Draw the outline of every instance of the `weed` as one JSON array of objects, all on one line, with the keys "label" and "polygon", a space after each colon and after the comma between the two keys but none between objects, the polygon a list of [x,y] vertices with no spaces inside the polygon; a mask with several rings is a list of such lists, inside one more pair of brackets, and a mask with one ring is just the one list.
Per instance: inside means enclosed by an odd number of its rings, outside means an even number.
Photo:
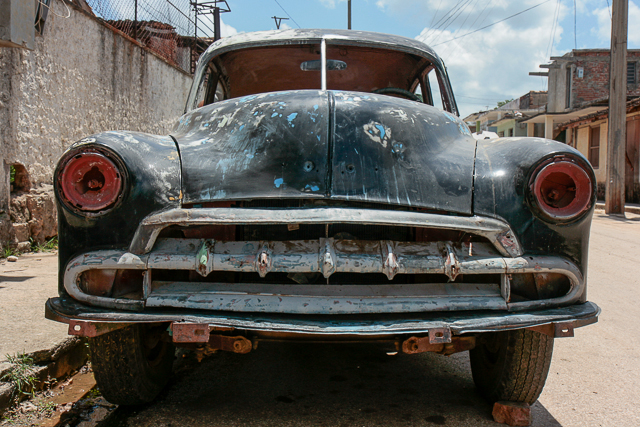
[{"label": "weed", "polygon": [[58,249],[58,239],[56,235],[50,239],[42,244],[35,241],[31,238],[29,239],[31,244],[31,251],[35,253],[40,252],[48,252],[53,251]]},{"label": "weed", "polygon": [[17,249],[11,248],[8,244],[4,246],[0,252],[0,258],[7,258],[10,256],[18,256],[22,254],[16,250]]},{"label": "weed", "polygon": [[37,382],[36,374],[33,359],[27,355],[19,354],[14,356],[6,355],[7,361],[13,365],[1,379],[9,382],[15,385],[15,389],[13,397],[14,403],[18,403],[24,396],[31,396]]}]

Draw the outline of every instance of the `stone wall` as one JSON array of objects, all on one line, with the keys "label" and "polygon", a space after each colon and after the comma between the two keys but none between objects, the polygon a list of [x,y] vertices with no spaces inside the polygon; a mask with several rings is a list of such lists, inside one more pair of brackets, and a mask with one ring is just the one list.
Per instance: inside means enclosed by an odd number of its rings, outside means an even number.
[{"label": "stone wall", "polygon": [[[58,158],[69,145],[85,136],[102,131],[124,129],[163,134],[168,132],[176,118],[182,114],[192,77],[86,13],[61,0],[52,0],[51,4],[53,13],[49,13],[42,35],[37,37],[35,51],[0,47],[0,244],[12,239],[15,245],[25,237],[25,224],[29,224],[29,237],[39,241],[51,235],[50,231],[42,232],[53,217],[49,212],[53,209],[51,194],[52,175]],[[18,186],[12,194],[9,182],[9,165],[24,166],[29,189]],[[15,232],[7,224],[9,219],[18,224]],[[42,218],[35,218],[34,208]],[[37,226],[33,221],[43,223]]]}]

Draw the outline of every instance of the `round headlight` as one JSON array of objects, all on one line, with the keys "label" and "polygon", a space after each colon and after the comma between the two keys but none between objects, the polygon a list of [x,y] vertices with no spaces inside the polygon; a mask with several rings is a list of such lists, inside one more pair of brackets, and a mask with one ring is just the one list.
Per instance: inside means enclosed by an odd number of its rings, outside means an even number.
[{"label": "round headlight", "polygon": [[74,154],[66,159],[59,170],[57,177],[58,188],[62,201],[68,206],[74,210],[93,213],[105,210],[113,206],[119,199],[123,190],[123,179],[121,171],[115,163],[102,153],[94,151],[85,151]]},{"label": "round headlight", "polygon": [[530,188],[535,203],[542,213],[549,218],[555,220],[571,220],[588,210],[592,203],[593,193],[593,185],[590,175],[582,166],[567,158],[559,158],[543,166],[531,177]]}]

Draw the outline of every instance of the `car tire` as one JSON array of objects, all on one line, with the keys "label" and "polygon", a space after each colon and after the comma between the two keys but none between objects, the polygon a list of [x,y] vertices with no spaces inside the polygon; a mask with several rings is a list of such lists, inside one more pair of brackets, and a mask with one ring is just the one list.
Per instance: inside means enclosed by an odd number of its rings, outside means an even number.
[{"label": "car tire", "polygon": [[123,405],[135,405],[150,402],[155,398],[168,382],[172,369],[175,354],[175,350],[172,342],[164,340],[162,336],[167,327],[151,327],[144,325],[135,325],[122,329],[116,330],[89,340],[91,364],[98,387],[102,395],[110,402]]},{"label": "car tire", "polygon": [[481,394],[490,402],[503,401],[525,402],[532,405],[542,392],[548,373],[552,356],[554,339],[548,335],[528,330],[523,329],[518,330],[480,334],[476,347],[470,351],[471,368],[474,381]]}]

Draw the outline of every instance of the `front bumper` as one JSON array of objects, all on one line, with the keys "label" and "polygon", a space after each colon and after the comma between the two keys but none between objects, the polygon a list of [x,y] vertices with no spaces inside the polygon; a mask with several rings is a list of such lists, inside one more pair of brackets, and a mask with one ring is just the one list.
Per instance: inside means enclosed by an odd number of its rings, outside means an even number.
[{"label": "front bumper", "polygon": [[362,339],[426,334],[434,330],[446,330],[451,335],[458,335],[529,328],[534,329],[548,325],[555,326],[556,336],[572,336],[573,329],[597,322],[600,310],[596,304],[589,302],[558,308],[511,313],[501,312],[462,312],[379,315],[288,315],[246,314],[190,312],[170,310],[146,310],[140,313],[108,310],[85,305],[65,296],[47,300],[45,314],[48,319],[69,324],[69,333],[73,335],[94,336],[131,324],[158,323],[209,325],[209,330],[241,332],[257,335],[266,334],[273,336],[302,336],[309,335],[322,338],[335,337],[354,337]]}]

